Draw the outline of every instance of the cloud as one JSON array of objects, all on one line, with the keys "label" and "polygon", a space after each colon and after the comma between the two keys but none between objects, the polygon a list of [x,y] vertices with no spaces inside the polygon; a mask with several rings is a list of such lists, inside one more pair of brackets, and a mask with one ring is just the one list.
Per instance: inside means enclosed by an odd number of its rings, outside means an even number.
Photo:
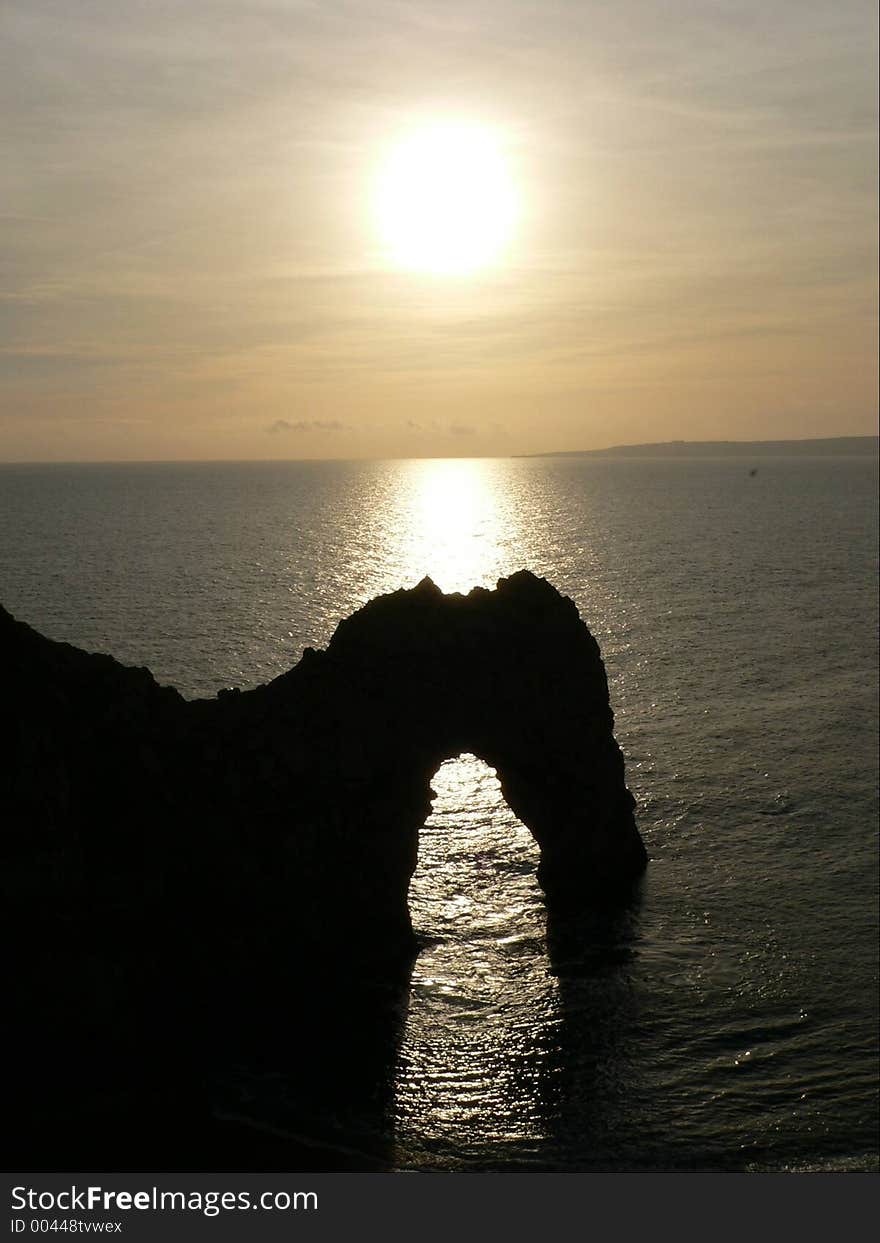
[{"label": "cloud", "polygon": [[408,418],[405,423],[406,429],[411,432],[448,436],[469,436],[475,434],[477,430],[475,426],[458,423],[445,424],[434,420],[424,424]]},{"label": "cloud", "polygon": [[337,420],[301,420],[293,422],[283,419],[278,419],[266,429],[271,434],[296,432],[329,431],[333,432],[351,430],[347,425]]}]

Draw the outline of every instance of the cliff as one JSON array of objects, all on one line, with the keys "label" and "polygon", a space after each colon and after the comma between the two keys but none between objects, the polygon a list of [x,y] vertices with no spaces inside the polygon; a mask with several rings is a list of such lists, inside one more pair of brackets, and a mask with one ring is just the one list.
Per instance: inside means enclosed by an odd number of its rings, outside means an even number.
[{"label": "cliff", "polygon": [[505,797],[540,845],[539,879],[551,910],[623,899],[647,862],[625,781],[599,648],[571,603],[543,580],[523,572],[467,595],[444,595],[430,582],[376,599],[340,624],[325,652],[307,649],[297,666],[265,686],[189,703],[149,673],[48,640],[0,609],[0,641],[6,704],[0,791],[5,812],[5,902],[17,950],[14,995],[23,1064],[49,1069],[38,1115],[99,1133],[102,1108],[118,1123],[124,1109],[163,1111],[205,1107],[193,1085],[209,1060],[219,1021],[229,1042],[267,1039],[265,1025],[282,1026],[298,1048],[317,1048],[352,1013],[362,1018],[368,997],[405,982],[416,946],[407,909],[408,884],[416,863],[419,830],[430,810],[430,778],[445,758],[470,750],[496,768]]}]

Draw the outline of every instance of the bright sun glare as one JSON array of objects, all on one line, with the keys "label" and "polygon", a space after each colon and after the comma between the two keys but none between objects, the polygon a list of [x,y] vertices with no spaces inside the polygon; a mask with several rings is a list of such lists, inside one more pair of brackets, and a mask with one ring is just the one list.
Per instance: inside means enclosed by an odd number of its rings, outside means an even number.
[{"label": "bright sun glare", "polygon": [[517,193],[498,137],[491,129],[471,123],[438,123],[415,130],[392,148],[378,174],[374,204],[380,232],[390,258],[400,267],[439,275],[468,273],[496,262],[510,241],[518,214]]}]

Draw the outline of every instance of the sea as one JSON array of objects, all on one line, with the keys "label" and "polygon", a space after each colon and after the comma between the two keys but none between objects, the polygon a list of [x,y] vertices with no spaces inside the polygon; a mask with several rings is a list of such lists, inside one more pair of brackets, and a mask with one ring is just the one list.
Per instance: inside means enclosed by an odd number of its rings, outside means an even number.
[{"label": "sea", "polygon": [[[494,772],[476,756],[449,757],[433,778],[434,809],[422,832],[409,903],[423,947],[414,965],[383,1127],[396,1170],[599,1170],[857,1171],[878,1169],[878,530],[876,457],[776,458],[554,458],[177,464],[7,465],[0,468],[0,603],[45,634],[144,667],[191,698],[264,683],[296,663],[304,647],[326,645],[339,620],[376,595],[432,578],[445,591],[465,591],[526,567],[572,598],[602,649],[626,772],[651,862],[638,896],[613,919],[570,929],[564,952],[548,955],[548,917],[535,876],[538,846],[503,802]],[[299,1127],[295,1093],[283,1074],[259,1070],[228,1085],[223,1107],[278,1132]],[[372,1119],[347,1118],[347,1144],[370,1146]]]}]

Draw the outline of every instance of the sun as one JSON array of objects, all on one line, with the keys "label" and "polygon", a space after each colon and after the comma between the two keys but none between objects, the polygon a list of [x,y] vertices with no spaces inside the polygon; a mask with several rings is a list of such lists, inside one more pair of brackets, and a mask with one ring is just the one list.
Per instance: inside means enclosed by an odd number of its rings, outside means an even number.
[{"label": "sun", "polygon": [[498,263],[512,238],[518,215],[518,197],[499,136],[492,129],[473,123],[453,122],[427,125],[413,131],[393,145],[377,173],[374,195],[374,211],[387,256],[397,267],[437,274],[464,274]]}]

